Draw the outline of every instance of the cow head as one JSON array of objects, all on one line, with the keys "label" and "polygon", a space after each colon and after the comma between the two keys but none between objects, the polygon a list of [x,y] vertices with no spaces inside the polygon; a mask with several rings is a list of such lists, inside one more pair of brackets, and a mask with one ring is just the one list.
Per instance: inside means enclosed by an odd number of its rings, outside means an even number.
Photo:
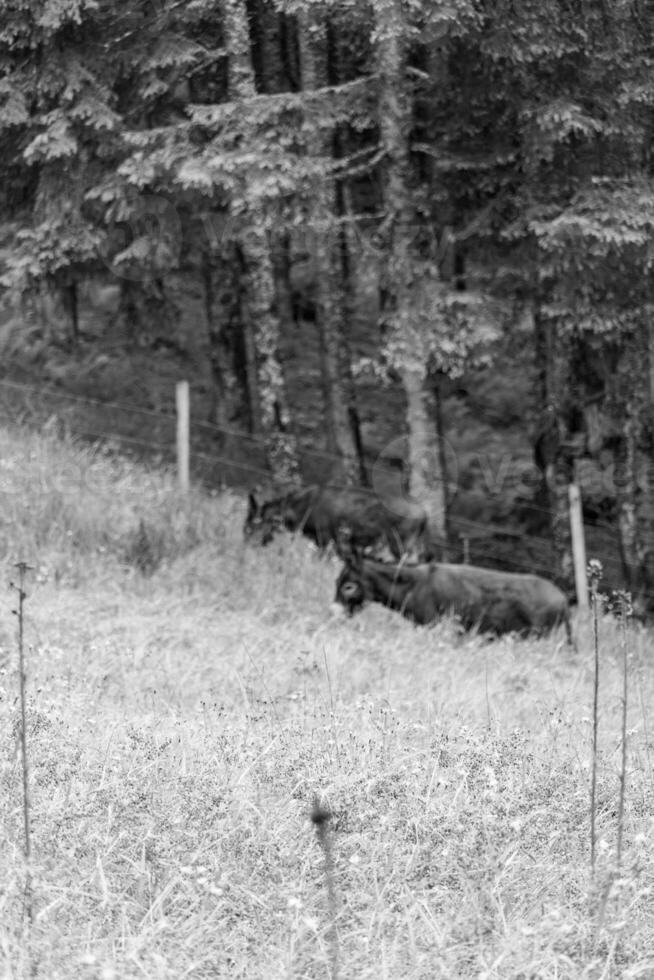
[{"label": "cow head", "polygon": [[356,558],[354,542],[354,537],[351,526],[346,521],[341,521],[338,526],[334,542],[337,554],[346,564],[352,559]]},{"label": "cow head", "polygon": [[361,554],[353,550],[345,559],[345,565],[336,583],[336,592],[334,602],[343,607],[350,616],[361,609],[365,602],[370,598],[365,580]]}]

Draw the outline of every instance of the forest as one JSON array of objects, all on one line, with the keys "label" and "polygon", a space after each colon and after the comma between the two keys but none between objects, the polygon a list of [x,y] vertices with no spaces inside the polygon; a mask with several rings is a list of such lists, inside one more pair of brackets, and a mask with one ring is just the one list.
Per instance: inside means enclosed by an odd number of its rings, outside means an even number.
[{"label": "forest", "polygon": [[[52,381],[76,391],[82,359],[107,348],[147,377],[163,348],[204,391],[203,414],[222,434],[222,452],[251,439],[251,461],[276,484],[312,480],[400,489],[425,504],[450,556],[461,559],[462,528],[503,525],[472,559],[541,570],[565,585],[573,582],[567,488],[580,484],[587,525],[604,528],[614,581],[654,608],[654,334],[652,297],[654,6],[644,0],[572,3],[566,0],[134,0],[4,0],[0,14],[0,344],[2,377]],[[517,441],[530,478],[509,484],[495,466],[494,507],[476,506],[475,473],[462,462],[472,432],[509,454]],[[520,551],[532,533],[538,554]]]}]

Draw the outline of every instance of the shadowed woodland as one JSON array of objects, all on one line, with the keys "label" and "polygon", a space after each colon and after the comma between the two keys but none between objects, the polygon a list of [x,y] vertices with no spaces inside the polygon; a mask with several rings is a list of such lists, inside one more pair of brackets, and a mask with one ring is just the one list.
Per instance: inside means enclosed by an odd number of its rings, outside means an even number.
[{"label": "shadowed woodland", "polygon": [[169,409],[169,377],[189,377],[195,410],[212,425],[202,443],[245,467],[232,483],[321,481],[410,494],[425,505],[452,558],[462,559],[464,538],[476,563],[544,572],[569,589],[572,579],[567,490],[572,479],[581,484],[590,555],[604,558],[610,585],[625,585],[650,608],[654,603],[654,333],[651,296],[653,11],[649,3],[571,5],[555,0],[509,4],[484,0],[333,2],[238,0],[95,2],[34,0],[4,4],[0,17],[0,257],[2,374],[7,379],[53,384],[67,392]]}]

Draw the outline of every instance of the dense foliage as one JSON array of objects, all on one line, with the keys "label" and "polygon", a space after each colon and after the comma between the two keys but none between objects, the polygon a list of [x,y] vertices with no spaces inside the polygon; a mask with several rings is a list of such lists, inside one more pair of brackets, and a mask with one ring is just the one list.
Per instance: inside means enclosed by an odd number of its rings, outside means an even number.
[{"label": "dense foliage", "polygon": [[[437,529],[447,535],[446,464],[440,451],[439,385],[493,355],[498,337],[532,345],[543,424],[535,448],[551,513],[560,576],[570,572],[566,490],[584,460],[608,457],[614,478],[610,505],[619,529],[627,580],[632,588],[654,592],[654,513],[650,502],[654,445],[654,331],[651,325],[651,232],[654,221],[651,157],[653,85],[652,9],[646,2],[571,5],[559,0],[526,0],[518,5],[477,0],[369,0],[192,0],[182,5],[169,0],[7,0],[0,14],[1,282],[9,297],[55,293],[68,313],[71,341],[78,338],[78,291],[83,281],[112,274],[121,284],[121,315],[135,334],[175,318],[167,276],[180,271],[202,284],[218,423],[231,418],[263,440],[269,467],[276,477],[298,477],[298,429],[285,382],[281,331],[287,318],[309,316],[318,323],[325,444],[341,480],[369,478],[357,404],[357,371],[400,387],[404,394],[405,470],[414,492],[428,502]],[[349,324],[365,308],[375,346],[370,356],[354,357]],[[294,269],[309,256],[311,271],[298,290]]]}]

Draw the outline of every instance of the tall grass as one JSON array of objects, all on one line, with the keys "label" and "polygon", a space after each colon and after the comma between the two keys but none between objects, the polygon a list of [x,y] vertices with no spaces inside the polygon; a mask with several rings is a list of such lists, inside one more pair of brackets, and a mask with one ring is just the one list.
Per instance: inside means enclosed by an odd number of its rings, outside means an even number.
[{"label": "tall grass", "polygon": [[[490,644],[446,621],[430,629],[416,628],[392,612],[372,606],[352,620],[332,618],[329,611],[338,564],[318,558],[306,542],[281,538],[265,550],[243,546],[243,503],[236,495],[179,497],[172,477],[108,453],[28,433],[2,432],[0,473],[4,493],[0,545],[9,580],[11,562],[24,559],[38,569],[26,587],[27,723],[30,751],[33,921],[29,962],[21,939],[20,904],[23,883],[21,781],[15,734],[15,666],[10,592],[0,615],[0,645],[11,653],[0,676],[0,976],[57,978],[308,977],[376,978],[645,977],[653,974],[654,795],[648,738],[653,686],[649,633],[633,632],[630,653],[637,696],[629,699],[625,741],[619,626],[601,620],[602,679],[598,715],[596,799],[596,879],[613,875],[622,745],[627,746],[620,870],[598,927],[588,866],[588,794],[592,716],[592,637],[587,624],[578,624],[579,652],[574,654],[559,635],[526,643],[509,636]],[[329,860],[315,827],[329,813]],[[156,562],[141,567],[142,523]]]},{"label": "tall grass", "polygon": [[107,557],[124,564],[134,555],[140,529],[145,526],[159,561],[174,559],[201,544],[220,544],[233,517],[236,498],[228,493],[214,498],[195,489],[187,496],[179,495],[174,472],[159,468],[147,468],[104,446],[90,446],[67,439],[55,439],[25,430],[0,430],[0,493],[2,501],[0,520],[0,559],[9,564],[19,560],[29,560],[59,577]]}]

